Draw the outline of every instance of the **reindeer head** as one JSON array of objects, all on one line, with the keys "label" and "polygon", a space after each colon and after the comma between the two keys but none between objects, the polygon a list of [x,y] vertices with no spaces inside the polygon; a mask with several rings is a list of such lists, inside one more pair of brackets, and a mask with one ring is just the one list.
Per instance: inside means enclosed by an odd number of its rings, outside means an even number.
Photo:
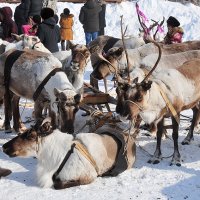
[{"label": "reindeer head", "polygon": [[41,42],[39,38],[36,36],[32,36],[24,34],[20,35],[14,34],[11,35],[18,41],[22,41],[22,45],[23,49],[26,48],[35,50],[44,52],[49,53],[51,53]]},{"label": "reindeer head", "polygon": [[51,126],[51,122],[49,118],[43,121],[39,121],[36,125],[27,130],[23,133],[17,136],[3,145],[2,148],[3,148],[3,152],[10,156],[11,157],[18,157],[16,156],[24,157],[37,156],[37,151],[39,146],[41,142],[41,138],[44,137],[45,137],[53,132],[53,130]]},{"label": "reindeer head", "polygon": [[80,71],[84,72],[87,64],[89,61],[90,57],[90,53],[88,49],[85,45],[81,45],[79,44],[75,45],[70,42],[70,48],[72,52],[71,69],[74,71]]},{"label": "reindeer head", "polygon": [[94,70],[91,75],[95,78],[99,80],[100,80],[112,74],[115,74],[117,72],[117,68],[113,66],[118,66],[119,64],[118,62],[121,58],[123,54],[124,49],[121,47],[113,47],[115,48],[111,48],[104,57],[101,55],[99,55],[99,63],[98,61],[94,69]]},{"label": "reindeer head", "polygon": [[149,98],[148,92],[147,92],[151,87],[152,81],[146,81],[148,82],[143,81],[140,83],[138,83],[138,78],[137,78],[133,80],[132,84],[128,85],[124,94],[124,99],[125,101],[123,109],[124,111],[122,115],[123,116],[127,116],[128,114],[131,118],[132,119],[136,117],[143,109],[147,104],[147,102]]},{"label": "reindeer head", "polygon": [[71,134],[74,132],[74,125],[75,115],[79,108],[79,104],[81,100],[81,95],[74,92],[75,91],[69,90],[65,90],[61,91],[55,88],[54,91],[55,96],[57,97],[58,103],[58,114],[59,124],[62,132],[67,132]]}]

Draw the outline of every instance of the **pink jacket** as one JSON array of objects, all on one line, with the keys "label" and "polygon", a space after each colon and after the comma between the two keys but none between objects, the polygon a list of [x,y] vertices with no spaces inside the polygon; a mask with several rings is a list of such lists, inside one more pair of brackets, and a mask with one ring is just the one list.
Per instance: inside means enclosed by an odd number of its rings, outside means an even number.
[{"label": "pink jacket", "polygon": [[23,33],[31,36],[35,36],[36,34],[36,32],[32,32],[31,28],[32,30],[32,25],[23,25],[22,28]]}]

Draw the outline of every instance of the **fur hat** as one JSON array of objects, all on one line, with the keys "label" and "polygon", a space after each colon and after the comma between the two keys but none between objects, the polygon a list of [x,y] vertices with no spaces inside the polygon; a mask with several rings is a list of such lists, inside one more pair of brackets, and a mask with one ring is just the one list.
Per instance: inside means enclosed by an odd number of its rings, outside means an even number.
[{"label": "fur hat", "polygon": [[66,7],[63,11],[63,12],[65,15],[69,15],[70,14],[70,10],[67,8]]},{"label": "fur hat", "polygon": [[41,16],[39,15],[34,15],[32,18],[33,22],[37,24],[40,24],[41,22]]},{"label": "fur hat", "polygon": [[43,20],[47,19],[54,16],[54,10],[50,8],[46,7],[42,9],[41,12],[41,16]]},{"label": "fur hat", "polygon": [[170,16],[167,21],[167,25],[174,27],[176,27],[180,26],[180,22],[175,18],[171,16]]}]

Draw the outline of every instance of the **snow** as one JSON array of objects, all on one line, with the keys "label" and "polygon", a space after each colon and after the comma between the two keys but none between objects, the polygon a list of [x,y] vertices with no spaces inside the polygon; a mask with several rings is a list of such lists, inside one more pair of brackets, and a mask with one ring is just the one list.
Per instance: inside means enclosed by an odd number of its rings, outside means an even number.
[{"label": "snow", "polygon": [[[180,152],[183,160],[181,167],[173,166],[169,166],[171,158],[165,158],[157,165],[148,164],[149,155],[154,153],[156,141],[154,137],[145,135],[146,131],[141,131],[136,143],[137,145],[136,162],[133,168],[123,173],[116,177],[98,178],[91,184],[57,191],[53,189],[43,189],[38,186],[35,179],[35,175],[37,160],[33,158],[26,159],[18,158],[8,158],[4,153],[0,152],[0,166],[10,168],[13,172],[10,176],[0,179],[0,200],[44,200],[61,199],[86,200],[91,199],[102,200],[111,199],[116,200],[139,199],[143,200],[168,199],[179,200],[183,199],[198,200],[200,196],[200,160],[199,152],[200,136],[197,134],[193,135],[195,139],[190,146],[182,146],[180,143],[188,132],[185,130],[190,124],[188,120],[181,120],[179,143]],[[164,15],[166,19],[171,15],[177,17],[185,31],[184,40],[191,40],[200,39],[199,26],[200,28],[200,7],[197,7],[192,4],[183,5],[179,3],[175,3],[159,0],[139,0],[140,9],[151,19],[161,19]],[[106,19],[107,21],[106,34],[111,36],[120,37],[120,16],[124,15],[124,26],[128,25],[128,35],[137,35],[139,26],[135,10],[135,2],[124,2],[120,4],[109,4],[107,7]],[[81,25],[78,20],[80,9],[83,4],[58,3],[58,16],[61,13],[64,7],[68,7],[75,16],[74,33],[74,43],[85,43],[83,30]],[[162,152],[164,157],[170,156],[173,152],[173,141],[170,139],[162,139]],[[21,114],[24,121],[31,116],[33,108],[30,101],[28,106],[23,110],[27,100],[21,100]],[[0,133],[0,146],[15,136],[16,133],[6,134],[2,131]],[[84,125],[86,118],[81,116],[82,111],[78,112],[75,126],[77,130]],[[89,65],[85,76],[85,81],[89,82],[89,75],[92,70],[91,65]],[[14,10],[16,4],[9,4],[1,3],[0,7],[8,5]],[[193,112],[185,110],[184,114],[191,117]],[[168,131],[169,138],[171,138],[171,131]],[[3,119],[3,111],[1,108],[1,116]],[[103,83],[101,82],[101,88],[103,91]],[[113,84],[109,82],[110,88]],[[115,93],[114,88],[111,93]],[[29,126],[31,122],[26,125]]]}]

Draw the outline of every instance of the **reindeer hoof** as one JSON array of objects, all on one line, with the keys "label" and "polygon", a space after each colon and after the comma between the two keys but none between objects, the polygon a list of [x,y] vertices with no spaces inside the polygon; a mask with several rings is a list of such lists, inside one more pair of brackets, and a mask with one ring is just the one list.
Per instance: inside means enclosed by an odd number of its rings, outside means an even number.
[{"label": "reindeer hoof", "polygon": [[191,140],[195,140],[193,139],[189,139],[185,138],[181,143],[183,145],[190,145],[191,141]]},{"label": "reindeer hoof", "polygon": [[152,164],[156,164],[160,163],[160,159],[156,158],[155,158],[148,160],[148,162],[146,163]]},{"label": "reindeer hoof", "polygon": [[8,134],[8,133],[12,133],[12,129],[11,128],[9,129],[5,129],[5,133]]},{"label": "reindeer hoof", "polygon": [[170,166],[175,165],[179,167],[181,166],[181,162],[180,158],[175,158],[177,159],[173,158],[170,164]]}]

